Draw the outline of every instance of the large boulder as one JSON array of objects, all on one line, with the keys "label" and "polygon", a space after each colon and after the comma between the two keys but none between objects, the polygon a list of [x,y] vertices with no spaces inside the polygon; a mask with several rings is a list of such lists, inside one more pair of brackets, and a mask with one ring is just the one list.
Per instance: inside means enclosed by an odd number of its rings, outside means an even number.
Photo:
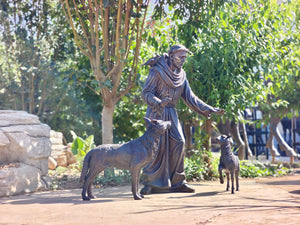
[{"label": "large boulder", "polygon": [[40,122],[37,116],[29,114],[26,112],[22,111],[0,110],[0,196],[4,196],[35,191],[46,185],[43,181],[43,177],[47,175],[48,171],[48,158],[51,153],[50,130],[49,126]]}]

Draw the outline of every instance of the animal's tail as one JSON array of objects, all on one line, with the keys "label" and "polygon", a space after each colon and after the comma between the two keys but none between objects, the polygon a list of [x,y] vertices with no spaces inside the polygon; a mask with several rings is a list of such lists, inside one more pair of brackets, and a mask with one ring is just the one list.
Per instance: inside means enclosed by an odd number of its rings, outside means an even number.
[{"label": "animal's tail", "polygon": [[91,151],[89,151],[86,155],[83,162],[83,165],[80,178],[80,182],[83,182],[88,171],[91,157]]}]

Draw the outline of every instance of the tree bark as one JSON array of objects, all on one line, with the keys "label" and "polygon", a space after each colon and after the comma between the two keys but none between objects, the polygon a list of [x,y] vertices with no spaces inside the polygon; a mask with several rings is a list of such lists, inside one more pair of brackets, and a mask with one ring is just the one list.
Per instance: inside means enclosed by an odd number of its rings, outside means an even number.
[{"label": "tree bark", "polygon": [[247,152],[247,156],[249,157],[253,156],[252,152],[249,145],[248,138],[247,134],[246,129],[245,123],[242,123],[241,126],[242,126],[242,130],[244,139],[245,147],[245,151]]},{"label": "tree bark", "polygon": [[204,128],[206,136],[203,146],[204,146],[206,150],[210,150],[211,148],[211,142],[212,126],[212,120],[210,119],[206,119],[208,120],[205,120]]},{"label": "tree bark", "polygon": [[111,105],[105,104],[102,111],[102,144],[112,144],[113,142],[113,116],[115,105],[109,104]]},{"label": "tree bark", "polygon": [[[112,144],[113,142],[113,116],[115,105],[111,104],[104,104],[104,106],[102,112],[102,144]],[[114,168],[108,168],[104,170],[104,175],[106,178],[112,175],[114,175]]]},{"label": "tree bark", "polygon": [[191,151],[193,147],[192,140],[192,127],[189,121],[188,121],[186,122],[185,122],[183,126],[185,137],[186,141],[185,139],[186,144],[185,149],[186,147],[185,152],[187,157],[191,156]]},{"label": "tree bark", "polygon": [[276,155],[279,155],[278,151],[275,147],[273,143],[273,137],[275,137],[278,142],[279,145],[281,150],[285,152],[287,156],[291,157],[291,161],[293,161],[292,157],[297,156],[296,152],[286,143],[279,132],[278,127],[278,123],[280,122],[281,118],[277,116],[271,115],[270,128],[270,134],[267,142],[266,147],[270,149],[271,154],[274,160]]},{"label": "tree bark", "polygon": [[243,160],[245,157],[245,144],[240,135],[239,130],[238,122],[236,123],[233,119],[230,124],[230,132],[232,136],[232,137],[236,143],[237,147],[238,155],[240,160]]},{"label": "tree bark", "polygon": [[[220,133],[228,136],[231,135],[236,144],[238,153],[240,159],[244,159],[245,157],[245,149],[246,145],[244,141],[242,139],[240,135],[239,130],[238,123],[237,123],[234,121],[227,120],[224,122],[220,121],[217,125],[218,128]],[[252,153],[249,147],[248,148],[248,155],[252,156]],[[247,135],[245,131],[244,130],[244,135],[247,139]],[[247,142],[248,144],[248,141]]]}]

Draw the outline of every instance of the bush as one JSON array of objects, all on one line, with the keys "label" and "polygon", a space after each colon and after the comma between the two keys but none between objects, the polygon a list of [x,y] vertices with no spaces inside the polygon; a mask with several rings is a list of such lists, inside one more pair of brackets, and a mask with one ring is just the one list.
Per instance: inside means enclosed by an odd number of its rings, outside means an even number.
[{"label": "bush", "polygon": [[243,177],[248,178],[252,178],[266,176],[281,176],[286,175],[292,172],[293,170],[286,167],[284,167],[282,163],[276,164],[266,163],[262,163],[258,161],[247,161],[245,160],[240,162],[240,176]]},{"label": "bush", "polygon": [[194,150],[192,156],[188,158],[185,158],[185,170],[187,182],[188,181],[189,181],[212,180],[218,177],[218,160],[214,157],[213,157],[211,152],[210,151],[206,151]]},{"label": "bush", "polygon": [[[185,169],[186,177],[187,181],[191,181],[212,180],[219,178],[218,167],[219,162],[219,158],[212,155],[212,153],[208,151],[204,151],[194,150],[193,154],[190,158],[185,158]],[[257,161],[242,160],[244,161],[240,161],[240,177],[247,178],[251,178],[271,176],[282,176],[290,174],[293,170],[293,168],[297,168],[299,165],[295,163],[291,165],[290,164],[274,163],[264,163]],[[223,170],[223,176],[225,173]]]}]

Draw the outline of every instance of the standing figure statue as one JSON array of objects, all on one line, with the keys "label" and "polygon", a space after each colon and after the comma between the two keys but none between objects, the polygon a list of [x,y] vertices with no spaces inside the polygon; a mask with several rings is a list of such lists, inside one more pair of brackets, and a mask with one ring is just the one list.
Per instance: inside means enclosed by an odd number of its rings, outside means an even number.
[{"label": "standing figure statue", "polygon": [[144,186],[140,193],[144,195],[160,192],[194,192],[195,190],[187,184],[184,169],[184,150],[185,140],[175,107],[178,101],[181,97],[187,106],[194,111],[210,119],[212,113],[220,115],[224,113],[223,109],[215,108],[205,103],[194,94],[189,85],[185,72],[182,67],[190,51],[183,45],[178,44],[171,47],[168,53],[161,56],[157,56],[147,61],[144,65],[151,65],[150,70],[142,91],[142,97],[148,106],[146,113],[146,117],[164,120],[172,123],[171,127],[165,134],[161,135],[157,157],[143,170],[143,182]]}]

